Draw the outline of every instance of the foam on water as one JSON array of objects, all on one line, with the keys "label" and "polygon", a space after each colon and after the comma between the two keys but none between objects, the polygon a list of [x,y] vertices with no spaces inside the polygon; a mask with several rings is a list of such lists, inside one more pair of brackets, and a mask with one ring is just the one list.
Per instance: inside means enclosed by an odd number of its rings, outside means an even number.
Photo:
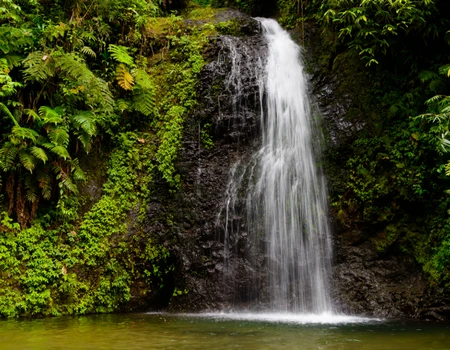
[{"label": "foam on water", "polygon": [[242,321],[263,322],[288,324],[309,325],[341,325],[348,324],[371,323],[377,323],[382,322],[385,320],[380,318],[375,318],[355,316],[351,316],[326,312],[319,314],[277,313],[249,313],[221,312],[213,313],[198,313],[176,314],[165,314],[170,315],[184,317],[203,318],[221,321]]}]

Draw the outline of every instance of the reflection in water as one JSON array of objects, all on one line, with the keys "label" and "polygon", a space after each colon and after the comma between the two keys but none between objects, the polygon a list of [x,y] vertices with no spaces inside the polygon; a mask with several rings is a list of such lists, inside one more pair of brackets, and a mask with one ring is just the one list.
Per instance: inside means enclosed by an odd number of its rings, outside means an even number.
[{"label": "reflection in water", "polygon": [[450,349],[450,325],[442,325],[430,323],[417,323],[383,322],[365,319],[364,323],[326,324],[311,323],[301,324],[279,320],[275,322],[266,321],[231,320],[230,315],[208,315],[208,317],[194,316],[177,316],[165,314],[133,314],[129,315],[116,315],[72,317],[26,320],[0,320],[0,349],[25,349],[29,350],[42,349],[189,349],[330,349],[356,349],[360,350],[373,349]]}]

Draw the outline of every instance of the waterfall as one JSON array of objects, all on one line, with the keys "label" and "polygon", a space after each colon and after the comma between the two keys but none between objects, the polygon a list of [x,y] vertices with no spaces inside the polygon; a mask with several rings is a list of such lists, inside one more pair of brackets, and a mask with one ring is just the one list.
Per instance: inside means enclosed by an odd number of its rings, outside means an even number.
[{"label": "waterfall", "polygon": [[[232,219],[238,211],[244,212],[247,234],[249,238],[247,259],[255,261],[254,265],[265,265],[266,272],[265,281],[249,281],[249,288],[263,300],[259,289],[265,288],[265,304],[270,311],[287,312],[322,313],[332,311],[328,289],[328,277],[330,270],[331,246],[329,225],[326,217],[328,209],[325,182],[317,168],[316,159],[320,152],[321,133],[314,118],[308,93],[308,86],[301,60],[301,49],[280,26],[276,21],[269,19],[259,19],[268,45],[268,54],[261,78],[261,125],[262,143],[250,160],[242,160],[233,167],[224,207],[225,219],[225,260],[235,244]],[[227,284],[237,271],[233,269],[228,272]],[[236,77],[233,71],[230,76]]]}]

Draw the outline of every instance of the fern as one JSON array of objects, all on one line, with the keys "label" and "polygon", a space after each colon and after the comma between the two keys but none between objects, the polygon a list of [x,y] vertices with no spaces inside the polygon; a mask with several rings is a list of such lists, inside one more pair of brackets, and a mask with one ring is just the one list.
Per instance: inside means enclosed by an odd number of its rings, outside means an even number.
[{"label": "fern", "polygon": [[21,65],[22,63],[23,57],[16,55],[6,55],[4,58],[7,62],[10,69],[14,68],[12,67],[17,67]]},{"label": "fern", "polygon": [[134,62],[133,58],[129,55],[127,47],[116,45],[111,44],[110,46],[109,44],[108,50],[111,54],[111,55],[117,62],[125,64],[129,66],[134,66]]},{"label": "fern", "polygon": [[39,193],[38,188],[34,179],[32,176],[26,176],[24,182],[26,190],[26,199],[31,202],[35,202],[39,197]]},{"label": "fern", "polygon": [[96,77],[89,82],[90,95],[89,93],[88,97],[88,105],[93,105],[97,103],[100,105],[105,113],[109,113],[113,111],[115,103],[112,93],[109,89],[108,85],[103,79]]},{"label": "fern", "polygon": [[41,51],[37,51],[28,55],[23,62],[25,68],[23,72],[24,72],[25,80],[43,82],[49,78],[54,76],[55,72],[55,63],[51,56]]},{"label": "fern", "polygon": [[96,135],[97,129],[95,122],[94,116],[91,112],[87,111],[82,111],[84,112],[79,112],[75,115],[70,118],[73,124],[78,130],[77,135],[78,133],[78,139],[82,144],[86,152],[90,151],[92,137]]},{"label": "fern", "polygon": [[21,150],[19,153],[19,159],[23,167],[29,171],[32,172],[36,166],[37,160],[32,154],[30,154],[24,150]]},{"label": "fern", "polygon": [[35,130],[18,126],[14,126],[12,129],[12,136],[15,137],[23,139],[29,139],[34,143],[39,135]]},{"label": "fern", "polygon": [[15,125],[15,126],[19,127],[19,123],[9,110],[4,104],[0,102],[0,110],[1,110],[12,120]]},{"label": "fern", "polygon": [[62,145],[59,145],[52,147],[50,150],[59,157],[63,158],[65,160],[70,159],[70,155],[65,147],[61,146]]},{"label": "fern", "polygon": [[64,121],[62,117],[64,111],[62,107],[57,107],[53,109],[47,106],[43,106],[39,108],[39,114],[42,119],[43,124],[54,124],[56,125],[61,123]]},{"label": "fern", "polygon": [[134,96],[133,99],[133,108],[146,116],[148,116],[155,113],[155,89],[149,75],[142,69],[136,69],[136,85],[133,89]]},{"label": "fern", "polygon": [[86,181],[86,176],[84,172],[81,168],[79,164],[79,160],[78,159],[74,159],[71,163],[72,170],[71,171],[73,175],[74,180],[79,181]]},{"label": "fern", "polygon": [[39,169],[36,174],[36,179],[41,189],[43,198],[47,200],[51,198],[52,188],[52,182],[53,182],[51,177],[49,174],[47,169]]},{"label": "fern", "polygon": [[48,159],[48,158],[47,154],[44,149],[41,148],[36,146],[31,146],[30,149],[30,153],[32,154],[38,159],[42,160],[44,164]]},{"label": "fern", "polygon": [[86,104],[92,107],[97,104],[103,107],[106,112],[109,112],[113,110],[114,100],[106,82],[93,74],[82,60],[75,54],[72,53],[59,56],[56,61],[57,67],[67,74],[77,86],[84,86],[85,96],[85,100]]},{"label": "fern", "polygon": [[48,136],[50,140],[53,144],[55,146],[60,146],[67,147],[69,143],[69,135],[66,130],[60,128],[56,128],[54,129],[50,129],[48,132]]},{"label": "fern", "polygon": [[0,158],[2,169],[3,171],[7,171],[11,169],[15,166],[16,162],[16,158],[18,154],[18,149],[13,143],[9,142],[5,142],[0,150]]},{"label": "fern", "polygon": [[131,90],[134,84],[134,79],[132,75],[129,72],[126,66],[122,63],[117,66],[116,71],[116,79],[118,82],[119,86],[126,90]]},{"label": "fern", "polygon": [[90,47],[86,46],[85,46],[81,48],[80,51],[82,54],[90,56],[94,58],[96,58],[96,54]]},{"label": "fern", "polygon": [[80,128],[86,132],[89,136],[93,136],[97,134],[97,129],[95,123],[94,116],[91,112],[87,111],[81,111],[71,117],[71,120],[76,128]]}]

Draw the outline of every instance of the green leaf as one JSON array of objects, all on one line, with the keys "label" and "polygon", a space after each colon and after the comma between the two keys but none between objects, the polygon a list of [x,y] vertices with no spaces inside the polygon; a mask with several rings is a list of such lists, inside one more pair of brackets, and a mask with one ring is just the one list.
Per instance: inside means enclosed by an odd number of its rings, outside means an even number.
[{"label": "green leaf", "polygon": [[55,145],[59,145],[67,147],[69,142],[69,135],[66,131],[66,130],[60,128],[56,128],[48,131],[48,136],[51,142]]},{"label": "green leaf", "polygon": [[59,145],[52,148],[51,147],[51,151],[60,157],[65,159],[70,159],[70,155],[65,147]]},{"label": "green leaf", "polygon": [[14,126],[12,129],[12,132],[13,136],[23,139],[29,139],[33,141],[33,143],[36,142],[36,139],[39,135],[35,130],[18,126]]},{"label": "green leaf", "polygon": [[48,157],[44,149],[41,148],[36,146],[31,146],[30,148],[30,152],[37,158],[41,160],[45,163],[48,159]]},{"label": "green leaf", "polygon": [[120,63],[123,63],[129,66],[134,66],[133,58],[129,55],[128,50],[128,48],[124,46],[115,45],[111,44],[110,46],[109,44],[108,50],[113,58]]},{"label": "green leaf", "polygon": [[31,172],[33,171],[36,165],[36,159],[33,155],[28,153],[24,150],[23,150],[19,152],[19,158],[21,163],[24,167],[26,169],[30,171]]}]

